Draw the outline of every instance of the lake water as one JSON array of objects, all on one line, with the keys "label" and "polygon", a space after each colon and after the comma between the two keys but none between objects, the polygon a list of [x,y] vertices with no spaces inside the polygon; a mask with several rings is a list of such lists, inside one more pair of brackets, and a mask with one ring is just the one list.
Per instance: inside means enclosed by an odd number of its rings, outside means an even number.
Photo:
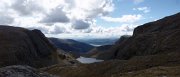
[{"label": "lake water", "polygon": [[95,58],[88,58],[84,57],[80,56],[82,57],[77,58],[78,61],[82,63],[87,64],[92,63],[105,61],[103,60],[99,60]]}]

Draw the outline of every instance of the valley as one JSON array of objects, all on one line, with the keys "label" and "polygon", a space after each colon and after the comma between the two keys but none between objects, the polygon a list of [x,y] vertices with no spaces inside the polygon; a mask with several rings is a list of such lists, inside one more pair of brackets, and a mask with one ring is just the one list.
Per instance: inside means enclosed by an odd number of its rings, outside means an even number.
[{"label": "valley", "polygon": [[11,26],[7,25],[0,25],[0,77],[180,77],[180,13],[178,13],[173,15],[165,17],[161,19],[140,25],[134,29],[132,35],[124,35],[117,39],[116,38],[102,39],[83,39],[79,40],[57,38],[53,37],[46,37],[41,30],[35,29],[32,30],[24,28]]}]

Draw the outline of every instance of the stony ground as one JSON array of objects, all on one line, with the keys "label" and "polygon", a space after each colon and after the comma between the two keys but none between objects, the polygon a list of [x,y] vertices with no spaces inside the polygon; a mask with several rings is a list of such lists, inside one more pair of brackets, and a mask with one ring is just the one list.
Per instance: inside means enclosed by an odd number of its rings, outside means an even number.
[{"label": "stony ground", "polygon": [[0,69],[0,77],[61,77],[59,76],[54,76],[47,73],[42,72],[35,69],[31,67],[27,66],[17,65],[12,65],[14,66],[9,66],[1,68]]}]

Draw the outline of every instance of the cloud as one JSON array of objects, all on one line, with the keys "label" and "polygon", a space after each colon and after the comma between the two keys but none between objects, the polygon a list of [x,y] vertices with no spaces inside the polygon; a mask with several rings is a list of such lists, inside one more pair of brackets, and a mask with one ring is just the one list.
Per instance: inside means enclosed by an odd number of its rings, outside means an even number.
[{"label": "cloud", "polygon": [[0,23],[1,25],[4,24],[2,25],[11,24],[14,20],[15,19],[11,17],[6,15],[0,15]]},{"label": "cloud", "polygon": [[[81,35],[86,37],[87,36],[98,36],[100,37],[115,36],[119,37],[119,35],[128,34],[132,34],[134,27],[135,26],[131,27],[131,22],[135,22],[141,19],[142,15],[122,15],[124,16],[118,18],[108,17],[108,14],[114,11],[114,5],[113,0],[2,0],[0,4],[0,24],[11,24],[20,27],[22,27],[30,29],[38,29],[40,30],[47,35],[54,35],[56,38],[58,35],[63,37],[67,35],[77,37],[77,36],[81,37]],[[117,27],[106,28],[96,25],[95,19],[98,17],[102,17],[105,21],[112,22],[122,22],[123,26],[121,25]],[[124,25],[123,23],[130,23],[128,24]],[[51,24],[52,25],[47,25],[47,24]]]},{"label": "cloud", "polygon": [[67,31],[65,27],[57,25],[54,25],[54,27],[53,25],[51,29],[50,27],[49,34],[56,34],[67,33]]},{"label": "cloud", "polygon": [[150,8],[146,7],[140,7],[138,8],[133,8],[133,10],[144,11],[142,12],[147,13],[151,11]]},{"label": "cloud", "polygon": [[15,0],[15,1],[11,6],[11,8],[18,12],[20,16],[21,14],[22,16],[27,15],[32,15],[34,13],[39,12],[43,12],[44,11],[43,7],[42,7],[36,2],[34,1],[36,0]]},{"label": "cloud", "polygon": [[113,0],[75,0],[70,2],[67,2],[68,6],[69,4],[70,11],[70,15],[72,18],[81,19],[90,19],[100,15],[107,15],[108,13],[113,11],[114,9],[114,5],[112,1]]},{"label": "cloud", "polygon": [[80,29],[76,30],[72,28],[70,24],[62,25],[64,24],[56,24],[51,26],[37,25],[32,26],[34,27],[30,26],[27,26],[27,28],[32,29],[38,29],[43,31],[43,34],[44,32],[47,36],[63,38],[73,38],[88,37],[96,37],[101,38],[114,37],[118,37],[122,35],[132,35],[134,28],[138,26],[137,25],[131,24],[123,24],[116,27],[105,28],[100,26],[95,25],[93,26],[88,27],[90,28],[84,29]]},{"label": "cloud", "polygon": [[144,0],[134,0],[134,3],[137,4],[144,2]]},{"label": "cloud", "polygon": [[[17,19],[22,18],[26,20],[27,19],[30,17],[32,18],[41,19],[40,21],[44,23],[52,23],[52,24],[60,22],[61,23],[67,23],[67,22],[71,23],[71,20],[86,20],[90,21],[97,17],[98,16],[102,15],[106,15],[114,10],[114,5],[112,1],[113,0],[88,0],[84,1],[80,0],[43,0],[2,0],[0,4],[0,11],[8,10],[12,10],[14,12],[2,12],[5,13],[14,14],[14,16],[10,16],[15,18],[13,19]],[[23,23],[22,21],[21,23]]]},{"label": "cloud", "polygon": [[[133,33],[134,28],[138,26],[137,25],[131,24],[122,24],[122,25],[115,27],[106,28],[99,26],[91,26],[91,27],[87,29],[81,30],[82,32],[75,33],[75,32],[71,30],[71,31],[70,33],[54,34],[47,34],[47,36],[62,38],[70,38],[74,39],[79,38],[77,39],[82,38],[112,38],[116,37],[114,38],[119,38],[119,36],[126,35],[132,35]],[[82,33],[83,32],[85,33]]]},{"label": "cloud", "polygon": [[75,20],[74,22],[73,20],[72,27],[72,28],[77,29],[87,29],[90,25],[91,24],[86,21],[80,20]]},{"label": "cloud", "polygon": [[0,3],[0,24],[3,25],[10,24],[14,22],[14,19],[12,15],[14,14],[10,13],[11,10],[7,9],[10,5],[11,4],[9,0],[2,0]]},{"label": "cloud", "polygon": [[[129,24],[123,24],[116,27],[113,27],[105,28],[101,26],[97,26],[96,24],[96,26],[92,26],[86,30],[83,30],[87,33],[91,33],[98,34],[119,34],[117,35],[122,34],[123,34],[127,32],[133,32],[134,28],[138,26],[137,25]],[[89,32],[86,32],[87,31]]]},{"label": "cloud", "polygon": [[45,34],[49,34],[49,30],[52,29],[48,26],[41,25],[39,24],[33,25],[29,24],[31,25],[19,25],[17,26],[22,27],[26,26],[27,29],[31,30],[36,29],[40,30]]},{"label": "cloud", "polygon": [[51,11],[53,12],[51,12],[44,17],[40,22],[45,23],[59,23],[57,22],[65,23],[70,21],[70,20],[66,15],[66,13],[62,10],[63,9],[58,7],[55,9]]},{"label": "cloud", "polygon": [[104,33],[119,34],[117,33],[122,34],[129,32],[131,32],[131,34],[136,26],[137,28],[137,25],[129,24],[122,24],[122,25],[115,27],[108,28],[104,29]]},{"label": "cloud", "polygon": [[[68,29],[65,25],[61,24],[56,24],[51,26],[47,26],[39,24],[31,26],[30,25],[26,25],[26,28],[31,30],[35,29],[39,29],[40,30],[45,34],[55,34],[53,35],[65,33],[69,34],[71,31],[72,30],[68,30]],[[21,27],[21,26],[20,25],[20,27]]]},{"label": "cloud", "polygon": [[131,23],[136,22],[142,18],[142,15],[138,14],[139,15],[123,15],[122,17],[116,18],[106,16],[102,17],[101,18],[106,21],[110,22],[114,22],[127,23]]},{"label": "cloud", "polygon": [[88,0],[84,1],[80,0],[64,0],[64,4],[57,6],[61,8],[56,8],[55,10],[51,10],[51,13],[47,14],[40,22],[47,23],[69,23],[73,24],[71,25],[73,29],[78,29],[76,30],[82,29],[86,29],[90,26],[92,25],[88,23],[92,21],[92,20],[98,16],[104,16],[113,11],[114,9],[114,3],[113,5],[112,0]]}]

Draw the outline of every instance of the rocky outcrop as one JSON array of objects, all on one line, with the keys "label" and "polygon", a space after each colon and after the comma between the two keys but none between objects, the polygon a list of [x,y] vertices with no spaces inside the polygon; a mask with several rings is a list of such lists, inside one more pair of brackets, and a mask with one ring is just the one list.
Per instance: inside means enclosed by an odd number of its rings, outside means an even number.
[{"label": "rocky outcrop", "polygon": [[1,68],[0,69],[0,77],[60,77],[58,76],[54,76],[47,73],[41,72],[34,68],[27,66],[16,65],[12,66],[9,66]]},{"label": "rocky outcrop", "polygon": [[166,17],[162,19],[152,22],[136,27],[133,33],[133,36],[122,36],[115,44],[112,48],[104,53],[101,54],[96,58],[101,59],[108,60],[113,59],[117,59],[126,60],[131,58],[134,56],[155,55],[153,54],[165,54],[171,52],[177,52],[180,50],[179,45],[180,47],[180,40],[177,39],[180,39],[180,13],[174,15]]},{"label": "rocky outcrop", "polygon": [[114,47],[109,51],[114,53],[111,58],[114,59],[122,59],[120,60],[126,59],[126,60],[131,58],[134,56],[143,56],[147,55],[162,54],[166,54],[172,52],[179,52],[180,50],[180,17],[180,13],[174,15],[166,17],[162,19],[152,22],[139,26],[136,28],[135,29],[132,37],[128,38],[126,41],[122,42],[121,43],[114,46]]},{"label": "rocky outcrop", "polygon": [[124,41],[125,41],[131,37],[131,35],[122,35],[119,40],[118,39],[115,43],[116,46],[116,44],[120,44]]},{"label": "rocky outcrop", "polygon": [[0,25],[0,62],[0,67],[11,65],[29,65],[35,67],[42,67],[51,65],[57,63],[57,59],[56,54],[57,54],[56,49],[48,40],[40,30],[29,30],[22,28],[17,27],[7,26]]}]

